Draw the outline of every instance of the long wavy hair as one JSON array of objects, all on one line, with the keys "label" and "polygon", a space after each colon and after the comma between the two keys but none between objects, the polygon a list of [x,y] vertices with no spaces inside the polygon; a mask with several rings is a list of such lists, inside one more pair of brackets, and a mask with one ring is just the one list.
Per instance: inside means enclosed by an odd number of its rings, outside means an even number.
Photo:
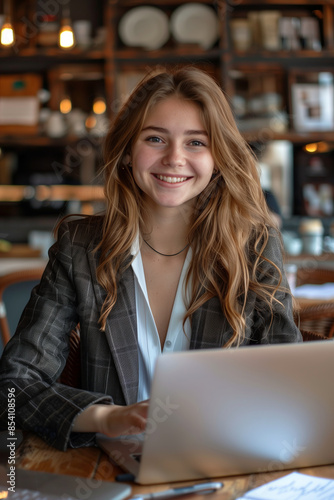
[{"label": "long wavy hair", "polygon": [[[191,318],[195,311],[212,297],[218,297],[222,309],[234,332],[226,347],[240,344],[244,338],[246,322],[244,313],[248,292],[255,292],[272,312],[276,292],[280,287],[282,277],[280,270],[262,255],[269,237],[269,229],[272,223],[260,184],[255,157],[238,130],[230,107],[221,88],[209,75],[193,67],[187,67],[173,72],[161,71],[147,75],[134,90],[117,115],[106,138],[104,147],[105,159],[105,193],[107,205],[103,223],[103,236],[98,248],[100,255],[97,277],[107,294],[100,316],[101,330],[105,329],[106,320],[117,299],[117,288],[120,276],[131,263],[131,245],[142,227],[144,208],[142,193],[134,181],[131,169],[125,165],[125,160],[142,129],[146,116],[155,105],[165,99],[174,96],[196,104],[200,111],[203,124],[208,134],[216,171],[208,185],[198,197],[191,219],[188,238],[191,243],[193,254],[186,281],[187,285],[191,284],[190,298],[184,320]],[[264,259],[271,264],[271,273],[276,276],[275,285],[264,285],[257,280],[257,273]]]}]

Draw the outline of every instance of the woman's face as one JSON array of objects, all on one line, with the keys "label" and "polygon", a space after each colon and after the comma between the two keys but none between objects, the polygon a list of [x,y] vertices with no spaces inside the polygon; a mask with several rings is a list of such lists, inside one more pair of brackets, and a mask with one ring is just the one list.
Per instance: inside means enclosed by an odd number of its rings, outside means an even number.
[{"label": "woman's face", "polygon": [[209,183],[213,173],[214,161],[211,152],[209,140],[198,108],[195,104],[173,96],[158,103],[148,114],[140,134],[132,149],[131,156],[133,174],[135,181],[144,194],[146,201],[151,205],[162,207],[179,207],[186,204],[191,204]]}]

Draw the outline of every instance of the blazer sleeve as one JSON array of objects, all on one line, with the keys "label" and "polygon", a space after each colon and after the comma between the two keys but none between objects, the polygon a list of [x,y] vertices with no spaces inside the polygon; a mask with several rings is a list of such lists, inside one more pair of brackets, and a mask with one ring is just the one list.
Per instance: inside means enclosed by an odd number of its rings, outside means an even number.
[{"label": "blazer sleeve", "polygon": [[112,404],[112,398],[104,394],[68,387],[57,382],[66,362],[69,349],[69,336],[72,329],[78,322],[78,316],[76,310],[76,293],[72,272],[72,251],[71,235],[66,223],[62,223],[57,241],[49,251],[49,261],[40,283],[32,292],[31,297],[22,315],[16,333],[7,345],[0,361],[0,429],[8,429],[8,413],[7,408],[8,394],[15,394],[16,428],[34,432],[55,447],[65,451],[68,445],[75,447],[93,444],[94,434],[87,433],[70,433],[74,418],[89,405],[96,403]]},{"label": "blazer sleeve", "polygon": [[293,299],[285,273],[284,268],[282,248],[280,236],[276,230],[272,229],[269,234],[269,238],[258,269],[258,278],[259,282],[266,286],[276,287],[280,277],[278,270],[280,271],[282,280],[280,284],[280,289],[275,293],[275,297],[272,303],[272,315],[269,306],[260,296],[255,297],[251,291],[246,312],[247,319],[248,335],[246,333],[246,343],[248,338],[250,344],[256,344],[300,342],[303,340],[301,333],[296,325],[294,320]]}]

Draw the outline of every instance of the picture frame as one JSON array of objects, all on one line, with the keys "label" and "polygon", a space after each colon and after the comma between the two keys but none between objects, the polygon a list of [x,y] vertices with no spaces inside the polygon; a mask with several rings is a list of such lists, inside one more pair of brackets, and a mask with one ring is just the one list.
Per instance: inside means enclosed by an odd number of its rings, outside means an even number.
[{"label": "picture frame", "polygon": [[302,186],[303,192],[303,201],[305,214],[309,216],[316,217],[328,217],[333,215],[334,207],[334,189],[331,183],[324,182],[320,183],[314,182],[307,182]]},{"label": "picture frame", "polygon": [[319,131],[332,130],[334,127],[334,92],[332,84],[323,85],[304,83],[292,84],[292,100],[293,122],[295,131]]}]

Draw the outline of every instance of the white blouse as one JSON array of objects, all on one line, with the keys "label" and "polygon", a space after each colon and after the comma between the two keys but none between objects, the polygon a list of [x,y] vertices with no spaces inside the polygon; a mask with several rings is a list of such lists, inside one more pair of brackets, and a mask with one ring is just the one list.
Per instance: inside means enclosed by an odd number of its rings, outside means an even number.
[{"label": "white blouse", "polygon": [[155,363],[158,356],[169,352],[188,350],[189,348],[191,331],[189,319],[185,322],[185,333],[183,329],[183,319],[186,312],[184,283],[187,271],[190,264],[192,252],[189,247],[181,273],[169,323],[166,339],[162,351],[158,332],[151,309],[149,302],[143,265],[139,245],[139,239],[138,237],[132,248],[132,255],[136,255],[132,262],[132,266],[135,276],[135,292],[138,340],[139,350],[139,384],[137,402],[145,400],[149,398]]}]

